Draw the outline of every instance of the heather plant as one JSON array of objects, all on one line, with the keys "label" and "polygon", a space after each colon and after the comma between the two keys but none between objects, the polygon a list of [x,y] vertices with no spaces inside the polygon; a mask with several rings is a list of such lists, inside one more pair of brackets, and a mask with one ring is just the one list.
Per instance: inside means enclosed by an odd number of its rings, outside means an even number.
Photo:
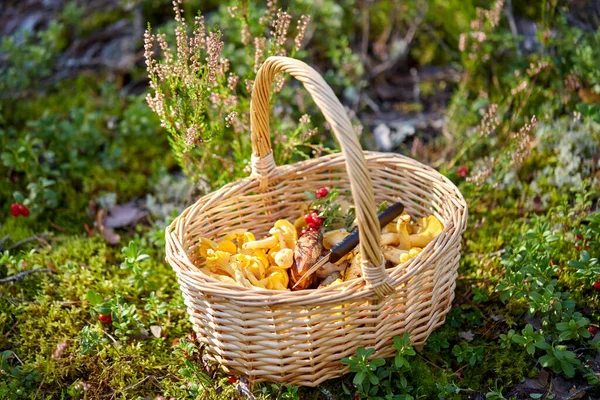
[{"label": "heather plant", "polygon": [[[175,20],[175,47],[170,47],[165,33],[152,34],[149,28],[145,35],[145,56],[150,82],[151,93],[147,95],[148,104],[159,117],[163,128],[169,132],[169,139],[176,158],[186,174],[194,180],[204,180],[215,186],[239,176],[248,174],[247,162],[250,158],[249,121],[249,103],[254,76],[265,59],[272,55],[298,56],[311,17],[301,14],[294,24],[292,14],[277,7],[275,0],[268,2],[266,9],[260,10],[244,3],[228,8],[229,17],[239,22],[239,32],[227,32],[226,36],[217,28],[207,29],[204,17],[199,14],[194,18],[193,27],[189,26],[181,10],[181,1],[173,1]],[[286,107],[277,107],[278,114],[272,129],[278,139],[274,140],[275,153],[281,163],[289,163],[296,155],[305,155],[308,148],[321,153],[322,147],[309,145],[310,138],[317,133],[307,115],[302,116],[296,128],[289,126],[290,115],[299,114]],[[227,36],[237,36],[244,51],[244,57],[235,59],[234,66],[227,56],[239,55],[232,42],[226,45]],[[288,90],[278,102],[299,106]],[[285,78],[281,75],[276,78],[273,90],[276,94],[282,91]],[[258,12],[263,14],[258,18],[250,15]],[[155,59],[155,53],[160,53],[161,58]]]}]

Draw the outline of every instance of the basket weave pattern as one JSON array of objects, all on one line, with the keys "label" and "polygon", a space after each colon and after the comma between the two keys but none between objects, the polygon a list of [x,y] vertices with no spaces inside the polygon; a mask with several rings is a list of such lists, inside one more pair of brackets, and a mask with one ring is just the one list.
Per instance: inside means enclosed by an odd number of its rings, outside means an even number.
[{"label": "basket weave pattern", "polygon": [[[401,155],[362,151],[344,108],[318,73],[302,62],[284,57],[268,58],[259,71],[253,88],[251,112],[253,155],[251,176],[228,185],[203,197],[177,217],[166,232],[166,258],[175,271],[195,330],[212,358],[235,373],[247,375],[253,383],[267,381],[313,386],[347,372],[340,359],[355,354],[357,346],[376,348],[375,357],[390,357],[396,351],[391,348],[394,336],[409,332],[413,346],[422,344],[433,330],[442,324],[452,302],[460,254],[461,235],[466,226],[467,212],[466,203],[457,188],[446,178],[431,168]],[[275,220],[295,218],[306,199],[304,193],[320,187],[334,187],[342,191],[351,191],[356,209],[360,238],[359,248],[364,277],[315,290],[284,292],[230,285],[211,278],[198,269],[203,264],[196,250],[199,237],[219,237],[232,229],[243,228],[250,230],[258,237],[267,234]],[[269,136],[269,109],[270,87],[274,77],[279,71],[287,72],[303,83],[324,115],[341,146],[342,152],[290,165],[274,166]],[[435,215],[444,225],[444,231],[418,255],[399,267],[385,270],[379,246],[380,235],[375,206],[385,199],[389,202],[401,201],[412,216]]]}]

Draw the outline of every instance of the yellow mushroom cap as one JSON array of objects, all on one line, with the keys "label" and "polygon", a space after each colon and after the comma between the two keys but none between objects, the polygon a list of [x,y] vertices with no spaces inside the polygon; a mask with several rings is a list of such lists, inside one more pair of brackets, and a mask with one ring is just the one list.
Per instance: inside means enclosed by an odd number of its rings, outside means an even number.
[{"label": "yellow mushroom cap", "polygon": [[274,227],[281,230],[283,234],[283,238],[285,242],[285,246],[289,249],[293,249],[296,245],[298,238],[297,230],[294,225],[285,219],[282,219],[275,222]]},{"label": "yellow mushroom cap", "polygon": [[200,238],[199,241],[199,246],[198,251],[202,257],[207,257],[207,252],[209,249],[212,250],[216,250],[218,245],[217,244],[217,243],[209,239],[205,238]]},{"label": "yellow mushroom cap", "polygon": [[217,246],[217,250],[223,251],[232,254],[236,254],[237,252],[237,248],[233,241],[226,239],[224,239],[219,242]]},{"label": "yellow mushroom cap", "polygon": [[327,232],[323,234],[323,247],[327,250],[329,250],[344,240],[345,237],[350,234],[344,229],[338,229],[340,230],[335,230]]},{"label": "yellow mushroom cap", "polygon": [[289,277],[287,271],[279,267],[272,266],[267,270],[268,278],[268,283],[267,288],[271,289],[282,290],[286,290],[289,282]]},{"label": "yellow mushroom cap", "polygon": [[294,261],[294,250],[287,248],[286,249],[282,249],[275,253],[273,258],[278,267],[285,268],[285,269],[289,268],[293,265]]},{"label": "yellow mushroom cap", "polygon": [[402,214],[397,221],[396,227],[399,241],[398,246],[399,250],[409,250],[411,246],[410,236],[407,229],[408,224],[410,221],[410,216],[407,214]]},{"label": "yellow mushroom cap", "polygon": [[410,235],[410,241],[411,245],[415,247],[419,247],[423,248],[439,235],[443,230],[443,224],[434,216],[432,215],[425,218],[420,218],[419,223],[420,227],[415,234]]}]

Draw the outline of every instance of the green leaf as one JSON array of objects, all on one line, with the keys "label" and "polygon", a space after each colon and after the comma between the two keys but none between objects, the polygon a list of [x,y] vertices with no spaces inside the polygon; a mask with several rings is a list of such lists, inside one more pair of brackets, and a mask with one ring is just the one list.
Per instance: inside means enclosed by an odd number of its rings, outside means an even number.
[{"label": "green leaf", "polygon": [[527,343],[526,349],[527,353],[531,355],[534,355],[535,351],[535,345],[533,343],[529,343],[528,345]]},{"label": "green leaf", "polygon": [[549,354],[543,356],[539,359],[540,365],[542,365],[544,367],[551,367],[554,363],[555,359],[553,355]]},{"label": "green leaf", "polygon": [[542,397],[543,394],[539,393],[532,393],[531,392],[530,397],[534,399],[538,399]]},{"label": "green leaf", "polygon": [[103,298],[102,295],[91,290],[88,290],[87,295],[87,297],[90,302],[93,306],[96,306],[102,303],[103,302]]},{"label": "green leaf", "polygon": [[306,191],[305,193],[304,191],[304,194],[307,198],[311,200],[315,200],[316,198],[315,194],[311,192]]},{"label": "green leaf", "polygon": [[583,269],[585,268],[585,264],[582,263],[582,262],[574,260],[569,260],[567,264],[571,267],[579,269]]},{"label": "green leaf", "polygon": [[364,371],[360,371],[358,372],[357,372],[353,380],[353,383],[356,385],[362,385],[366,376],[366,374]]},{"label": "green leaf", "polygon": [[368,376],[369,380],[372,385],[376,385],[379,384],[379,379],[376,375],[372,374],[369,374]]},{"label": "green leaf", "polygon": [[572,364],[567,361],[561,360],[560,363],[562,369],[565,374],[569,377],[574,377],[575,373],[575,370],[573,364]]},{"label": "green leaf", "polygon": [[377,368],[385,364],[385,359],[381,358],[377,358],[372,361],[371,360],[371,365]]}]

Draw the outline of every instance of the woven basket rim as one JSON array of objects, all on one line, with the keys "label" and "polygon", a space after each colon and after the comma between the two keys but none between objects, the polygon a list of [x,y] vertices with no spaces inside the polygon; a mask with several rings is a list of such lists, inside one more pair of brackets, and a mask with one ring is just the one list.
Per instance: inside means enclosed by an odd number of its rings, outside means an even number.
[{"label": "woven basket rim", "polygon": [[[213,291],[204,287],[203,291],[221,295],[251,295],[255,301],[263,300],[270,305],[282,303],[286,304],[300,302],[305,304],[310,300],[314,300],[315,304],[333,304],[343,300],[362,299],[376,297],[374,292],[368,288],[365,281],[362,277],[317,289],[309,289],[298,291],[286,291],[272,290],[256,287],[248,288],[238,285],[223,283],[203,273],[199,267],[195,265],[189,257],[187,251],[183,251],[183,259],[190,265],[194,267],[193,271],[182,270],[176,263],[170,261],[168,254],[166,260],[181,276],[200,277],[208,284],[213,283],[218,285]],[[461,236],[466,227],[465,223],[457,230],[456,218],[444,221],[444,230],[416,256],[403,264],[387,269],[394,289],[419,273],[427,265],[423,263],[414,268],[424,256],[427,260],[435,259],[440,253],[440,249],[436,246],[446,235],[455,236]],[[466,220],[467,206],[463,196],[455,185],[446,177],[431,167],[409,157],[400,154],[364,151],[367,161],[375,157],[386,157],[400,159],[430,173],[427,178],[431,180],[437,179],[453,192],[455,202],[448,202],[452,205],[454,217],[457,213],[462,214],[460,220]],[[167,241],[174,241],[183,250],[183,240],[173,229],[178,220],[184,219],[190,209],[204,202],[208,197],[238,186],[245,186],[256,182],[257,178],[251,176],[237,180],[203,196],[189,206],[166,227]],[[291,164],[276,166],[271,179],[276,182],[278,175],[284,175],[296,169],[306,170],[307,166],[343,156],[342,152],[331,154]],[[187,220],[183,224],[187,226]],[[286,298],[277,299],[281,296]]]}]

